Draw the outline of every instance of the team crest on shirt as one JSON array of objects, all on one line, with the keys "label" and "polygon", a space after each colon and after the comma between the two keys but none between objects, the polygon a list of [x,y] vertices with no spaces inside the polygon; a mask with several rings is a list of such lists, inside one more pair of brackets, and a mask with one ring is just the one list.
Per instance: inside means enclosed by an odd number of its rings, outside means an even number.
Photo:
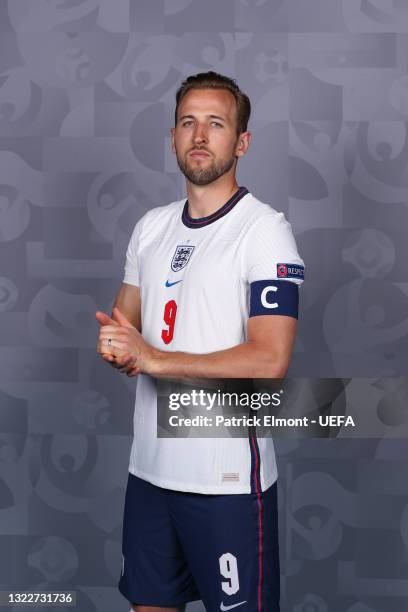
[{"label": "team crest on shirt", "polygon": [[177,247],[171,263],[171,267],[172,271],[177,272],[179,271],[187,265],[190,259],[192,253],[195,247],[186,245],[178,245]]}]

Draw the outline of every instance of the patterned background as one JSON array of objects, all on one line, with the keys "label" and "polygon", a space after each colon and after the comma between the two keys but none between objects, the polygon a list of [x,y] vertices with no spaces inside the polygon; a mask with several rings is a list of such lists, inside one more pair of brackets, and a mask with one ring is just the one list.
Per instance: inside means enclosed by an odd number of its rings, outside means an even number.
[{"label": "patterned background", "polygon": [[[374,411],[386,395],[398,394],[400,378],[406,374],[408,317],[407,226],[408,162],[408,2],[404,0],[223,0],[218,2],[185,0],[0,0],[0,589],[78,589],[79,612],[125,612],[129,607],[116,588],[121,565],[120,544],[124,490],[130,448],[135,380],[121,375],[97,358],[95,349],[98,327],[93,315],[98,308],[109,312],[122,279],[125,249],[135,223],[146,210],[185,196],[185,185],[170,149],[169,132],[173,119],[175,90],[186,75],[210,68],[234,77],[253,102],[251,151],[239,165],[239,183],[288,216],[307,267],[307,279],[302,289],[300,329],[290,374],[305,377],[366,377]],[[280,517],[283,612],[406,612],[408,599],[408,487],[406,477],[407,440],[278,440],[277,447],[280,476]],[[188,612],[201,612],[201,603],[188,606]]]}]

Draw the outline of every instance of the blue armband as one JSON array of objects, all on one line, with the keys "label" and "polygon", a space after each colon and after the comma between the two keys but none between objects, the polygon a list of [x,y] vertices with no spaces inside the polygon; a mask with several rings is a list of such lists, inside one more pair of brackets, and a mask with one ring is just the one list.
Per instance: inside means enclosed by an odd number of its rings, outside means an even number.
[{"label": "blue armband", "polygon": [[250,284],[250,308],[249,317],[261,315],[284,315],[298,318],[298,285],[290,281],[277,279],[279,280],[264,280],[256,281]]}]

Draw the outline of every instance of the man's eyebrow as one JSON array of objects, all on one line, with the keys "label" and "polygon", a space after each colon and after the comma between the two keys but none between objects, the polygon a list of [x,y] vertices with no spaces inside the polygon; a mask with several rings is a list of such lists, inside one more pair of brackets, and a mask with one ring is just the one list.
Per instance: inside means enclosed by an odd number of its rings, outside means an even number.
[{"label": "man's eyebrow", "polygon": [[[213,114],[209,115],[208,116],[208,117],[220,120],[226,123],[228,121],[224,118]],[[193,114],[192,116],[191,114],[189,115],[184,115],[178,119],[181,121],[187,118],[195,118]]]}]

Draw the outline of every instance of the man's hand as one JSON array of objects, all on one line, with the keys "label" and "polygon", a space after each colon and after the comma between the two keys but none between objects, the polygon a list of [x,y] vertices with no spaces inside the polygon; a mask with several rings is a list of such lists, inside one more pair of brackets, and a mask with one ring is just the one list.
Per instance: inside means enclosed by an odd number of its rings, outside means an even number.
[{"label": "man's hand", "polygon": [[[120,356],[115,356],[113,353],[103,352],[100,353],[101,357],[116,369],[117,369],[122,373],[127,373],[128,376],[136,376],[141,370],[135,366],[135,361],[131,355],[127,354]],[[120,324],[106,314],[100,311],[96,311],[96,318],[102,326],[113,325],[119,326]]]},{"label": "man's hand", "polygon": [[[113,319],[104,313],[99,311],[95,315],[101,326],[97,349],[103,358],[121,371],[133,376],[141,371],[148,372],[153,360],[155,349],[146,343],[139,331],[133,326],[116,306],[113,310]],[[111,340],[109,348],[108,343],[109,338]]]}]

